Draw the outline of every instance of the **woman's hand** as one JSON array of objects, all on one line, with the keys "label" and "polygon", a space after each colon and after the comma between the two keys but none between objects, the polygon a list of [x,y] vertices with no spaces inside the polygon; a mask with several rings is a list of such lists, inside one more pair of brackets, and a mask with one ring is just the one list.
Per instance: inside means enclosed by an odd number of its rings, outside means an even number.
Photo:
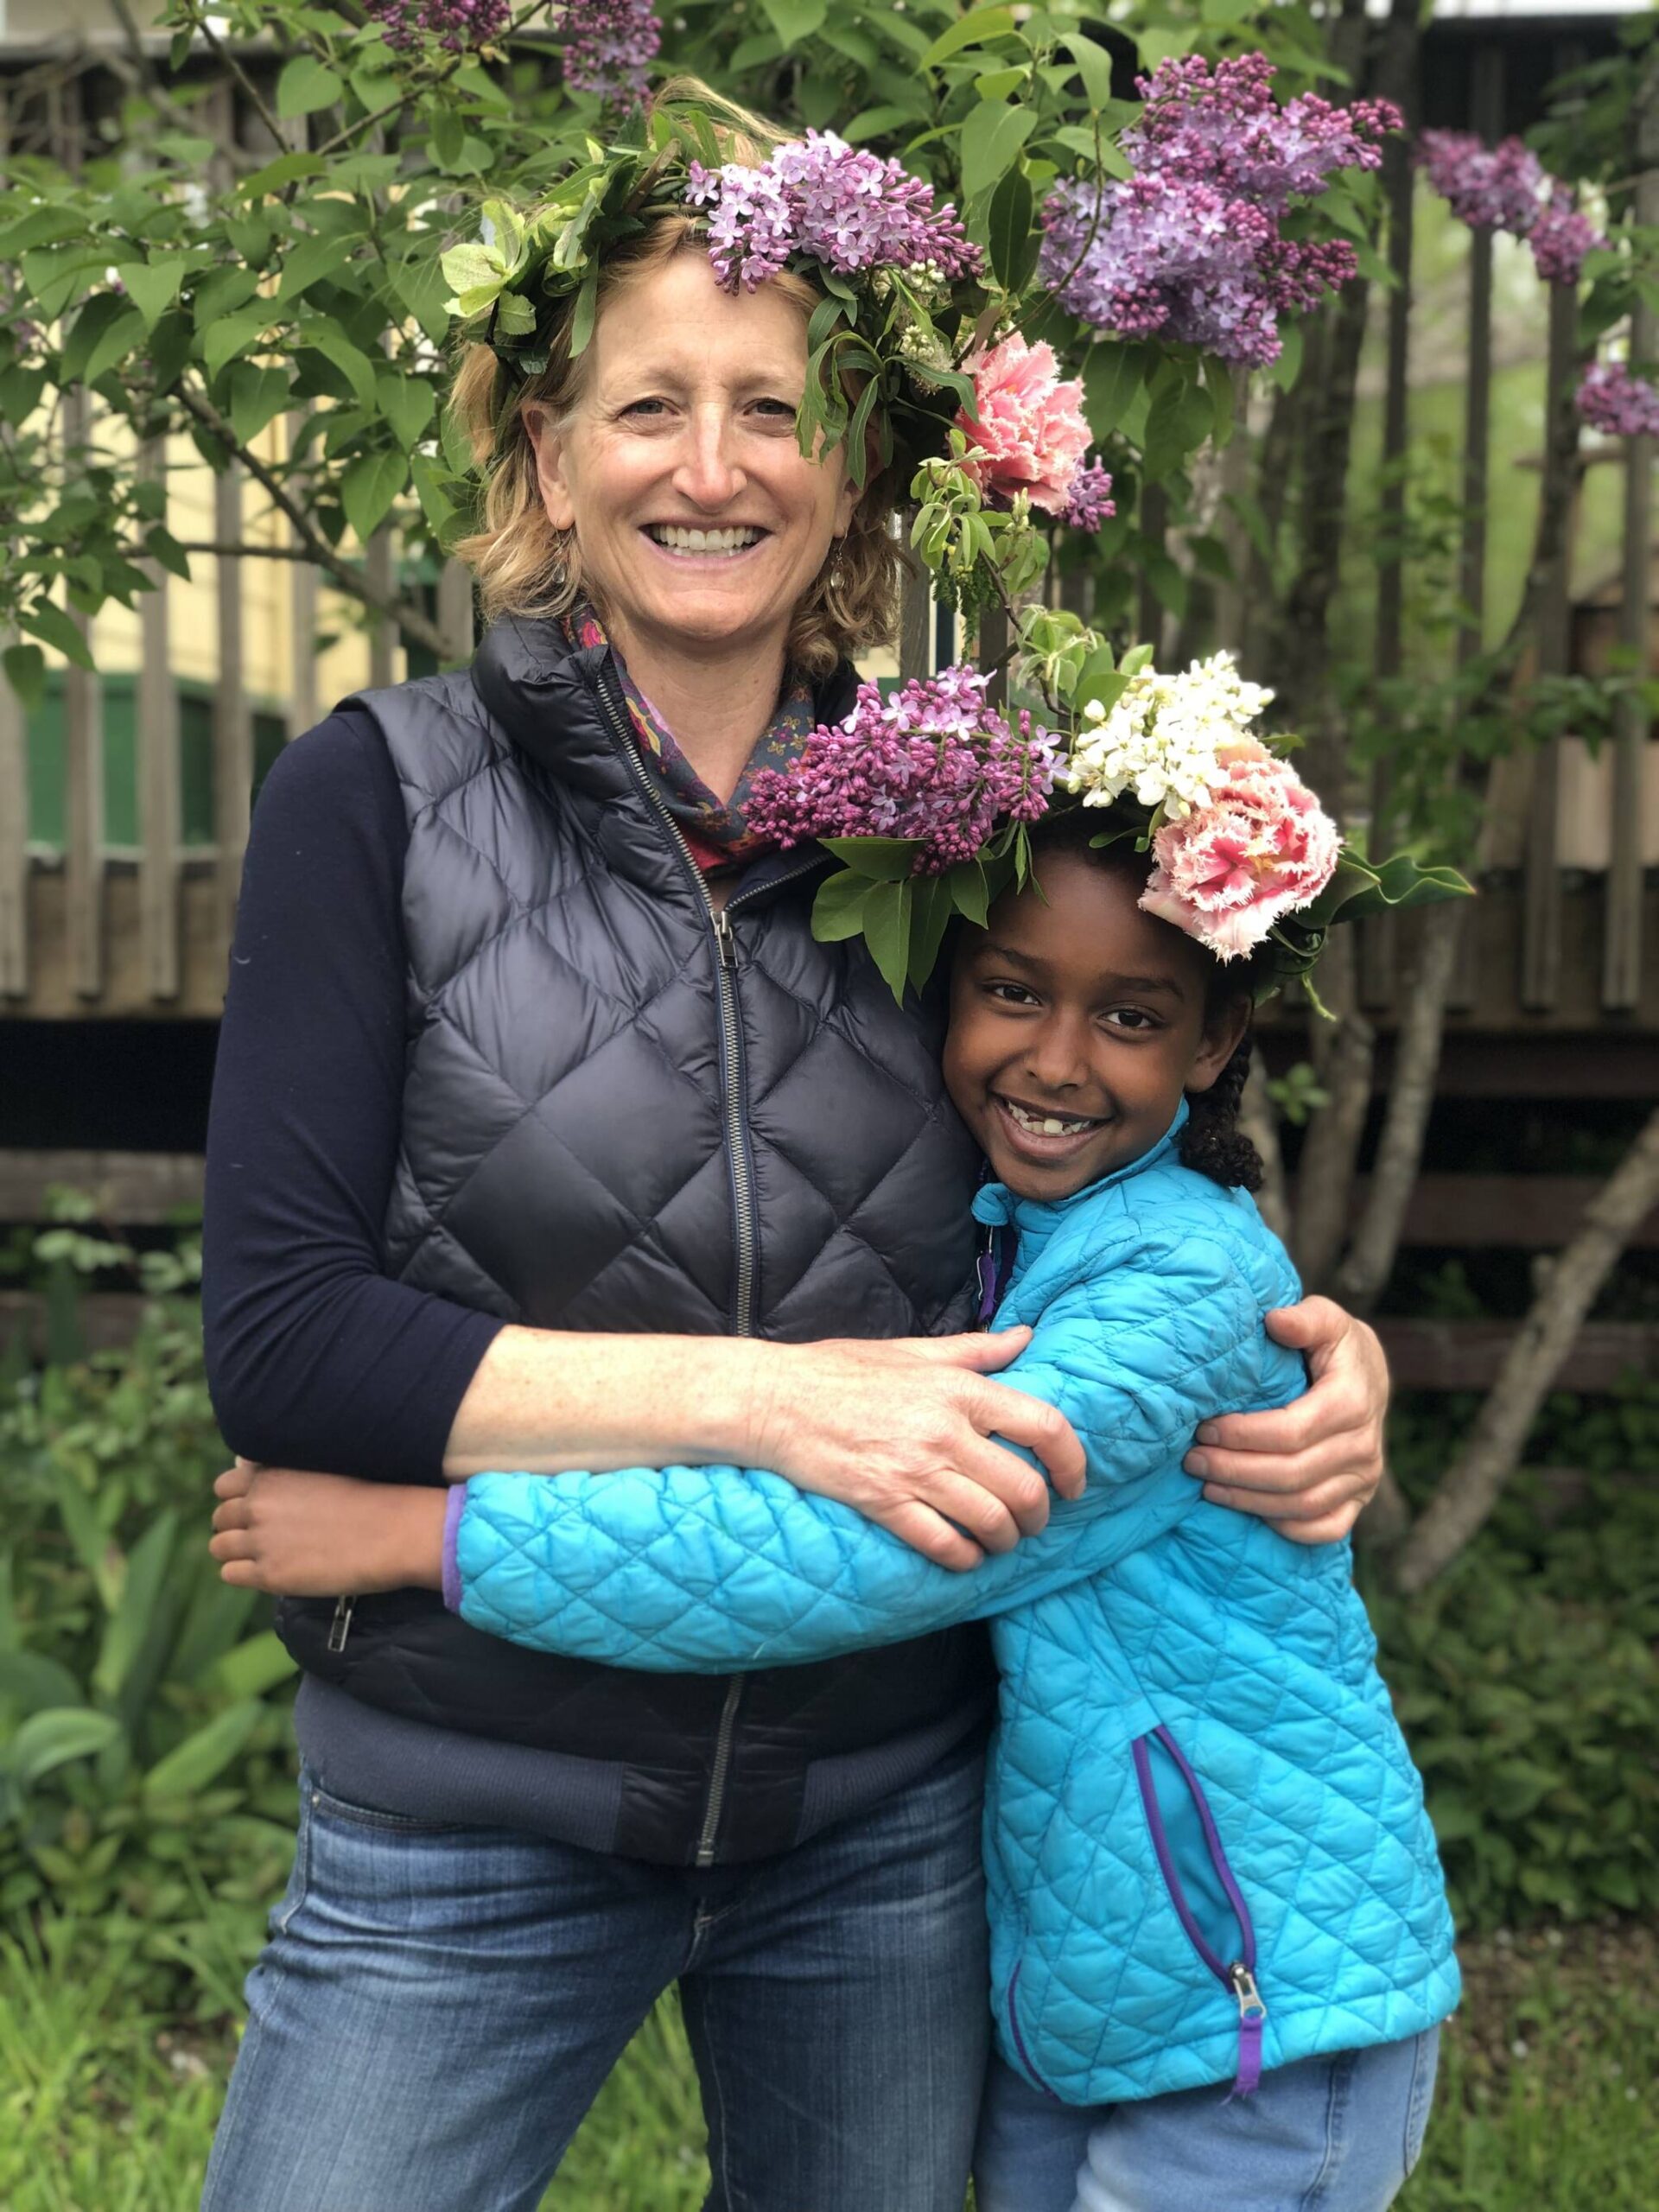
[{"label": "woman's hand", "polygon": [[399,1486],[253,1464],[240,1459],[213,1484],[220,1503],[214,1510],[209,1548],[226,1584],[288,1596],[332,1596],[422,1586],[441,1588],[446,1491],[428,1488]]},{"label": "woman's hand", "polygon": [[1287,1539],[1311,1546],[1345,1538],[1378,1486],[1383,1468],[1383,1430],[1389,1387],[1386,1359],[1374,1330],[1326,1298],[1312,1297],[1268,1316],[1268,1331],[1279,1344],[1304,1351],[1312,1383],[1306,1393],[1281,1410],[1226,1416],[1203,1424],[1184,1466],[1204,1482],[1205,1498],[1272,1521]]},{"label": "woman's hand", "polygon": [[1065,1416],[1037,1398],[989,1378],[1024,1350],[1031,1332],[1021,1327],[989,1334],[879,1341],[837,1340],[774,1350],[756,1400],[753,1459],[797,1484],[849,1505],[942,1566],[961,1569],[976,1565],[987,1550],[1001,1554],[1047,1523],[1050,1490],[1041,1473],[993,1439],[993,1433],[1032,1450],[1059,1496],[1075,1498],[1084,1486],[1084,1452]]}]

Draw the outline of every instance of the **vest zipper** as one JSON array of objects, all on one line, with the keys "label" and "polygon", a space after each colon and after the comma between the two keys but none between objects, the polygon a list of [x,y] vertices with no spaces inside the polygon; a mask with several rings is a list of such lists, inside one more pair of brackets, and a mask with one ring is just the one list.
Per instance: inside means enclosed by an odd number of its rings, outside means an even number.
[{"label": "vest zipper", "polygon": [[[728,1166],[733,1183],[735,1241],[735,1336],[752,1337],[757,1243],[753,1174],[743,1108],[743,1057],[736,984],[736,952],[728,910],[716,906],[677,821],[653,783],[601,675],[597,675],[596,690],[616,746],[639,788],[663,822],[687,875],[702,902],[714,939]],[[745,1677],[728,1677],[694,1863],[700,1868],[714,1865]]]}]

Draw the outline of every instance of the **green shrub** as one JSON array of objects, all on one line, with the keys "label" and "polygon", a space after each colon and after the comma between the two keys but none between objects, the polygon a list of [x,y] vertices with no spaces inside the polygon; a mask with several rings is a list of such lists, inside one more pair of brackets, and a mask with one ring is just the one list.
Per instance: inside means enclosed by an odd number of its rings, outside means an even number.
[{"label": "green shrub", "polygon": [[[1409,1604],[1384,1593],[1363,1576],[1395,1701],[1421,1771],[1461,1926],[1481,1929],[1539,1920],[1659,1911],[1659,1389],[1634,1382],[1613,1397],[1586,1401],[1559,1394],[1549,1402],[1529,1449],[1535,1461],[1584,1471],[1580,1495],[1563,1500],[1558,1484],[1537,1466],[1520,1471],[1487,1528],[1441,1582]],[[1407,1488],[1421,1500],[1452,1449],[1464,1409],[1440,1401],[1402,1408],[1394,1437],[1395,1465]]]},{"label": "green shrub", "polygon": [[294,1845],[289,1659],[264,1622],[269,1601],[223,1586],[206,1548],[213,1477],[226,1462],[202,1376],[198,1309],[188,1297],[156,1300],[130,1348],[29,1372],[14,1350],[0,1403],[0,1482],[6,1542],[0,1551],[0,1917],[41,1913],[56,1948],[86,1938],[127,1953],[153,1999],[222,2011],[262,1936],[264,1910],[284,1878]]}]

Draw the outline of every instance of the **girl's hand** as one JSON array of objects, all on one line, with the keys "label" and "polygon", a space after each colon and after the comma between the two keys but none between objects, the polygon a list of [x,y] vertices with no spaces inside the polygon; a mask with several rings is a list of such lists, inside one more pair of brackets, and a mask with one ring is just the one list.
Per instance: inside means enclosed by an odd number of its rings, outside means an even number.
[{"label": "girl's hand", "polygon": [[1039,1399],[989,1378],[1025,1349],[1031,1332],[1022,1327],[991,1334],[880,1341],[836,1340],[776,1350],[766,1374],[770,1388],[754,1414],[754,1463],[774,1470],[800,1487],[843,1502],[942,1566],[961,1569],[978,1564],[985,1551],[1004,1552],[1046,1525],[1051,1492],[1042,1473],[993,1440],[994,1435],[1026,1446],[1039,1459],[1058,1496],[1075,1498],[1084,1487],[1084,1452],[1065,1416]]},{"label": "girl's hand", "polygon": [[1184,1466],[1204,1482],[1205,1498],[1268,1520],[1291,1541],[1311,1545],[1338,1541],[1348,1535],[1380,1484],[1383,1465],[1383,1429],[1389,1386],[1386,1359],[1374,1330],[1326,1298],[1313,1297],[1268,1316],[1268,1331],[1277,1342],[1306,1353],[1311,1389],[1281,1410],[1230,1415],[1203,1424]]},{"label": "girl's hand", "polygon": [[213,1516],[213,1535],[208,1548],[226,1584],[288,1596],[353,1595],[415,1586],[441,1587],[446,1492],[254,1465],[240,1459],[213,1484],[219,1503]]}]

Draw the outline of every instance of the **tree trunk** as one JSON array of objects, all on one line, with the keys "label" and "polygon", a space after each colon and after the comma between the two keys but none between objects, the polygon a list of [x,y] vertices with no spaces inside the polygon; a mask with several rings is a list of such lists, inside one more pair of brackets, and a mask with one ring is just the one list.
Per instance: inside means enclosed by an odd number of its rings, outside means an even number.
[{"label": "tree trunk", "polygon": [[1635,1230],[1659,1199],[1659,1109],[1656,1109],[1627,1155],[1588,1207],[1581,1227],[1557,1259],[1509,1352],[1468,1440],[1413,1529],[1400,1555],[1395,1578],[1402,1593],[1416,1594],[1446,1569],[1485,1522],[1512,1472],[1537,1413],[1598,1294]]},{"label": "tree trunk", "polygon": [[1318,972],[1319,992],[1334,1020],[1314,1020],[1311,1039],[1313,1064],[1329,1101],[1312,1119],[1299,1164],[1293,1253],[1305,1284],[1311,1289],[1322,1288],[1341,1250],[1345,1236],[1358,1150],[1371,1097],[1375,1034],[1357,1003],[1357,947],[1351,928],[1333,931]]},{"label": "tree trunk", "polygon": [[1392,1269],[1421,1158],[1440,1065],[1446,1004],[1452,985],[1462,916],[1460,902],[1433,906],[1424,914],[1417,961],[1408,983],[1385,1119],[1372,1173],[1368,1201],[1347,1255],[1333,1278],[1333,1294],[1362,1314],[1371,1311]]}]

